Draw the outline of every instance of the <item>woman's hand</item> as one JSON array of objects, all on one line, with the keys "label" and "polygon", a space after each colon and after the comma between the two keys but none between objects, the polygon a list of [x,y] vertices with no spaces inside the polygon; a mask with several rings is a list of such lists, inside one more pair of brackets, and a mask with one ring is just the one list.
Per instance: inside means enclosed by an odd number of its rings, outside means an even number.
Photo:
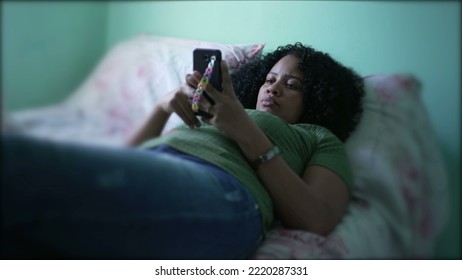
[{"label": "woman's hand", "polygon": [[[157,102],[151,114],[146,119],[144,122],[128,140],[125,145],[132,146],[136,146],[152,138],[160,136],[170,116],[173,112],[177,113],[182,120],[191,128],[200,126],[200,123],[191,108],[192,96],[195,89],[201,78],[201,74],[196,71],[192,74],[187,75],[185,83],[165,96]],[[201,106],[210,106],[206,100],[201,102]]]},{"label": "woman's hand", "polygon": [[208,84],[205,90],[208,94],[215,102],[214,106],[209,105],[206,109],[206,111],[214,116],[211,118],[207,118],[203,117],[202,120],[206,123],[213,125],[226,137],[238,142],[245,136],[245,130],[251,126],[246,126],[252,122],[245,111],[243,106],[237,98],[235,94],[228,68],[226,62],[222,60],[221,65],[223,81],[222,87],[223,87],[222,93],[218,91],[210,84]]},{"label": "woman's hand", "polygon": [[[187,125],[191,128],[200,126],[200,122],[194,113],[192,109],[192,100],[193,94],[202,76],[199,72],[195,71],[193,73],[186,76],[186,83],[182,85],[165,96],[157,103],[158,108],[167,114],[176,113],[183,121]],[[201,108],[207,108],[211,105],[205,100],[201,100],[200,104]]]}]

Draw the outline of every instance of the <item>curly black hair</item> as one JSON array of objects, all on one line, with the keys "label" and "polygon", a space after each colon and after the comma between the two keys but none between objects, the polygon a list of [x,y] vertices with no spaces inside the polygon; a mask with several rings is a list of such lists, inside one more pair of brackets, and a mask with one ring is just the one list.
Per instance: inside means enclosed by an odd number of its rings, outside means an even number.
[{"label": "curly black hair", "polygon": [[300,59],[299,68],[304,74],[303,91],[304,112],[298,122],[320,125],[332,131],[343,143],[355,128],[360,119],[362,112],[362,98],[364,94],[364,87],[363,80],[354,70],[346,67],[332,58],[329,54],[318,51],[310,46],[298,42],[279,47],[274,51],[266,54],[243,65],[231,74],[235,92],[238,98],[246,109],[255,109],[259,90],[264,83],[267,75],[275,64],[282,58],[288,55],[292,55]]}]

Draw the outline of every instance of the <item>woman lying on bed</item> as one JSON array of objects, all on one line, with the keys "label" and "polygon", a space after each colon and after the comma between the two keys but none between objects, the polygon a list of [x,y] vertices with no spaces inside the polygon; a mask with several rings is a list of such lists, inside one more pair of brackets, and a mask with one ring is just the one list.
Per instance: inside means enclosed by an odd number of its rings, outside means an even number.
[{"label": "woman lying on bed", "polygon": [[[129,146],[138,147],[122,149],[53,143],[16,136],[4,136],[3,145],[5,165],[2,172],[3,238],[3,257],[10,258],[197,259],[227,259],[246,258],[261,244],[266,232],[276,221],[289,228],[304,230],[326,235],[338,224],[348,204],[351,182],[351,173],[348,159],[342,143],[354,129],[361,115],[362,79],[352,70],[345,67],[326,54],[299,43],[285,46],[245,65],[230,76],[226,63],[222,63],[223,89],[221,93],[208,84],[206,90],[214,104],[202,99],[199,106],[214,117],[198,119],[191,107],[192,95],[201,78],[198,71],[188,75],[185,83],[156,104],[152,113],[129,142]],[[177,113],[185,123],[164,135],[160,135],[171,113]]]}]

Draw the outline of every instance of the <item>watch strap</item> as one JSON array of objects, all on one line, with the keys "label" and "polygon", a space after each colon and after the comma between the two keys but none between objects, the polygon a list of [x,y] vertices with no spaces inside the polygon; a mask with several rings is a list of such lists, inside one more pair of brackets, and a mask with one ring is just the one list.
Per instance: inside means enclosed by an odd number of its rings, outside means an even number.
[{"label": "watch strap", "polygon": [[251,164],[254,170],[257,170],[260,165],[271,160],[273,158],[281,153],[280,149],[276,146],[273,146],[269,151],[259,156],[257,160],[256,160]]}]

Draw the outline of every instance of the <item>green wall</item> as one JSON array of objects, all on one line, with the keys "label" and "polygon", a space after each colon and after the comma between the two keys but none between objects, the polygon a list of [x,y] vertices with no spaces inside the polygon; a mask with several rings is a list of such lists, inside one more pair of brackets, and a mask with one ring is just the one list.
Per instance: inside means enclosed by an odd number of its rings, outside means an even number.
[{"label": "green wall", "polygon": [[78,2],[2,3],[3,80],[2,89],[6,106],[10,110],[51,104],[62,99],[79,85],[105,52],[119,41],[139,33],[149,32],[158,35],[233,43],[265,42],[267,51],[283,44],[301,41],[326,52],[363,74],[406,72],[415,74],[423,83],[422,93],[442,148],[448,169],[451,191],[451,218],[438,246],[437,258],[461,258],[460,187],[460,84],[460,3],[456,1],[447,2],[431,1],[267,1],[149,1],[131,2],[116,1],[112,2]]},{"label": "green wall", "polygon": [[108,3],[82,2],[19,2],[7,1],[2,3],[2,80],[3,106],[9,110],[17,110],[25,108],[44,106],[61,101],[80,84],[94,66],[105,51],[105,38]]}]

